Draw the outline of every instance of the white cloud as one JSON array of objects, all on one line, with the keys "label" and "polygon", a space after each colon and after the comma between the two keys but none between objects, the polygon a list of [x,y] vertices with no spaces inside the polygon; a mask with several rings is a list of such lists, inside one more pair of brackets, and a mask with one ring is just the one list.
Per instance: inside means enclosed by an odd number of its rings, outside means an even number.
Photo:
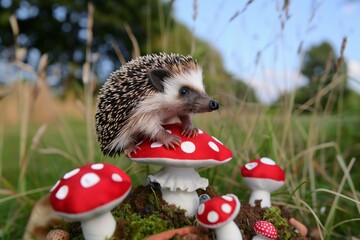
[{"label": "white cloud", "polygon": [[359,6],[358,2],[356,1],[345,1],[345,2],[341,8],[341,13],[346,15],[348,14],[352,14],[356,12],[358,10]]},{"label": "white cloud", "polygon": [[[260,101],[264,103],[270,103],[276,100],[279,96],[285,92],[289,92],[293,90],[302,86],[306,85],[307,80],[300,72],[287,70],[283,71],[276,71],[269,69],[267,69],[253,77],[248,76],[243,78],[250,86],[254,88]],[[360,62],[352,59],[347,61],[348,73],[349,78],[348,83],[349,88],[360,93]]]},{"label": "white cloud", "polygon": [[270,103],[276,100],[279,96],[285,92],[292,91],[294,89],[305,85],[307,81],[305,77],[302,76],[300,72],[294,71],[276,71],[268,69],[262,72],[262,74],[251,78],[245,78],[247,83],[254,88],[260,101],[266,103]]}]

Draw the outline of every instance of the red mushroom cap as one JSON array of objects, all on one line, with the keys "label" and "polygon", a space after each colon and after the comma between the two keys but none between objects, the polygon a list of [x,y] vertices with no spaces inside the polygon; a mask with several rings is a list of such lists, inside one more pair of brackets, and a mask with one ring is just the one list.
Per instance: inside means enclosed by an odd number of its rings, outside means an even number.
[{"label": "red mushroom cap", "polygon": [[253,178],[270,179],[283,182],[285,181],[285,174],[284,170],[279,167],[272,159],[268,158],[259,158],[261,159],[256,159],[249,162],[245,164],[241,167],[241,175],[244,177]]},{"label": "red mushroom cap", "polygon": [[231,221],[236,217],[239,212],[240,208],[240,203],[238,199],[234,194],[228,194],[223,196],[213,198],[204,202],[200,204],[197,212],[196,213],[196,217],[199,223],[203,226],[209,228],[216,228],[222,226]]},{"label": "red mushroom cap", "polygon": [[254,230],[257,234],[262,235],[268,238],[272,239],[276,239],[277,237],[277,231],[273,224],[267,221],[257,221],[254,225]]},{"label": "red mushroom cap", "polygon": [[131,187],[131,179],[127,174],[117,167],[113,165],[104,163],[93,163],[77,168],[65,174],[62,179],[57,182],[51,190],[50,201],[53,208],[59,215],[72,219],[78,220],[87,218],[102,212],[109,211],[122,201],[130,191]]},{"label": "red mushroom cap", "polygon": [[180,146],[175,149],[168,149],[160,143],[151,141],[144,141],[139,145],[140,149],[130,154],[130,159],[134,161],[146,163],[154,163],[179,167],[194,167],[192,168],[217,165],[225,163],[231,160],[232,156],[232,152],[214,137],[211,136],[200,130],[198,135],[194,137],[187,137],[182,135],[182,126],[179,122],[175,124],[164,125],[164,128],[173,135],[179,136],[182,141]]}]

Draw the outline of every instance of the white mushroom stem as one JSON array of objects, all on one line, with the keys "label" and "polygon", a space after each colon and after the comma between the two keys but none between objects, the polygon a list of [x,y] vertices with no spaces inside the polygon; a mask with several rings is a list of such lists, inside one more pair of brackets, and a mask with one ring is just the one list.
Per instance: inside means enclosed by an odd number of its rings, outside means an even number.
[{"label": "white mushroom stem", "polygon": [[233,222],[235,221],[230,221],[230,222],[220,227],[215,229],[216,239],[219,240],[242,240],[242,235],[239,229],[235,223]]},{"label": "white mushroom stem", "polygon": [[162,194],[162,198],[167,202],[170,204],[174,204],[182,209],[186,210],[185,215],[189,217],[193,217],[194,216],[199,205],[199,200],[196,191],[190,192],[182,191],[178,190],[174,192],[175,191],[171,191],[168,189],[163,189],[161,190]]},{"label": "white mushroom stem", "polygon": [[251,239],[254,240],[269,240],[272,238],[268,238],[263,235],[259,235],[259,234],[255,236]]},{"label": "white mushroom stem", "polygon": [[113,235],[115,231],[116,226],[116,222],[114,218],[111,213],[112,212],[106,212],[102,214],[94,216],[94,217],[84,220],[81,221],[81,225],[84,237],[87,240],[101,240],[110,239]]},{"label": "white mushroom stem", "polygon": [[254,240],[271,240],[271,238],[266,237],[263,235],[258,234],[258,235],[255,236],[251,239]]},{"label": "white mushroom stem", "polygon": [[260,206],[263,208],[270,207],[271,207],[271,196],[270,192],[269,192],[265,190],[252,190],[249,202],[251,206],[255,206],[255,201],[257,200],[261,200]]},{"label": "white mushroom stem", "polygon": [[196,190],[201,188],[205,190],[208,185],[208,180],[204,178],[201,178],[199,174],[192,168],[166,166],[159,172],[157,174],[148,176],[149,181],[159,183],[162,189],[162,198],[170,204],[174,204],[182,209],[186,210],[185,215],[190,217],[194,216],[199,206],[199,202],[198,197]]}]

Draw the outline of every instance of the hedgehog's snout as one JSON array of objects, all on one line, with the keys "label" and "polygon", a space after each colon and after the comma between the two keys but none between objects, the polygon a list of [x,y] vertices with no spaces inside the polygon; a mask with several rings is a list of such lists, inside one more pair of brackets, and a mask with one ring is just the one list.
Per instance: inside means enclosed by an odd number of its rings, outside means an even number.
[{"label": "hedgehog's snout", "polygon": [[211,99],[206,95],[200,97],[195,100],[194,104],[189,104],[190,110],[190,112],[197,113],[206,112],[210,112],[219,109],[219,103],[216,101],[212,99]]},{"label": "hedgehog's snout", "polygon": [[209,107],[211,111],[213,111],[219,109],[219,103],[218,102],[214,100],[210,100],[209,103]]}]

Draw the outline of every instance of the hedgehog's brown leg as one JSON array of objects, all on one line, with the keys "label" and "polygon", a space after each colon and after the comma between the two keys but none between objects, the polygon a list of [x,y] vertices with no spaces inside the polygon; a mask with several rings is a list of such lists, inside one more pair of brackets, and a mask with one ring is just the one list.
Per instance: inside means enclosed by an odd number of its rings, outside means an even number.
[{"label": "hedgehog's brown leg", "polygon": [[171,148],[174,149],[181,144],[181,138],[178,136],[172,135],[166,131],[164,130],[160,130],[162,131],[159,131],[156,137],[156,141],[163,143],[164,145],[167,149]]},{"label": "hedgehog's brown leg", "polygon": [[198,129],[193,126],[190,117],[190,115],[180,115],[179,118],[182,124],[182,135],[183,135],[187,137],[194,137],[198,135]]}]

